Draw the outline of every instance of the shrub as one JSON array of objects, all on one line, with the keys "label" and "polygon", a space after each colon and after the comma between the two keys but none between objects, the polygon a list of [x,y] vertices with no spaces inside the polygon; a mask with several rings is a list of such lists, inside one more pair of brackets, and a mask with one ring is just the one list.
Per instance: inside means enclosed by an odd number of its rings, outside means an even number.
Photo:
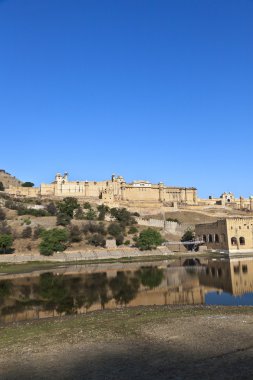
[{"label": "shrub", "polygon": [[124,240],[124,235],[121,234],[117,236],[116,239],[116,243],[118,246],[123,244]]},{"label": "shrub", "polygon": [[93,233],[99,233],[103,235],[106,235],[105,227],[104,227],[103,223],[95,224],[97,223],[91,223],[90,221],[90,223],[82,225],[81,229],[84,234],[87,234],[88,232]]},{"label": "shrub", "polygon": [[13,243],[13,239],[12,235],[8,234],[0,234],[0,250],[3,250],[4,253],[11,248]]},{"label": "shrub", "polygon": [[47,212],[51,215],[54,216],[57,214],[57,209],[54,203],[55,202],[50,202],[46,207]]},{"label": "shrub", "polygon": [[69,228],[69,241],[72,242],[80,242],[82,239],[81,232],[78,226],[76,225],[70,225]]},{"label": "shrub", "polygon": [[105,219],[105,215],[110,211],[110,208],[109,207],[104,205],[104,204],[100,205],[97,207],[98,213],[99,211],[98,220],[103,220]]},{"label": "shrub", "polygon": [[64,229],[59,229],[55,228],[50,230],[46,230],[41,233],[42,241],[39,246],[40,253],[47,256],[52,254],[57,251],[63,251],[66,249],[66,245],[64,244],[68,239],[68,234],[66,230]]},{"label": "shrub", "polygon": [[140,234],[136,244],[138,248],[139,248],[142,250],[147,250],[154,249],[158,246],[163,242],[163,239],[160,233],[160,232],[157,231],[151,228],[150,228],[143,230]]},{"label": "shrub", "polygon": [[130,245],[130,240],[126,240],[124,243],[124,245],[128,245],[126,246]]},{"label": "shrub", "polygon": [[85,216],[82,208],[80,206],[75,212],[74,216],[76,217],[74,218],[80,220],[85,219]]},{"label": "shrub", "polygon": [[21,237],[25,239],[27,238],[31,238],[32,234],[32,228],[29,226],[27,226],[27,227],[23,229]]},{"label": "shrub", "polygon": [[91,209],[92,208],[90,203],[89,202],[85,202],[83,205],[83,208],[86,209]]},{"label": "shrub", "polygon": [[31,222],[30,218],[24,218],[26,219],[22,219],[22,226],[23,224],[30,225],[31,223]]},{"label": "shrub", "polygon": [[41,226],[37,226],[34,228],[33,235],[33,239],[35,240],[39,238],[41,234],[44,230]]},{"label": "shrub", "polygon": [[106,241],[103,235],[98,233],[97,233],[93,235],[89,238],[88,242],[89,242],[90,245],[105,247]]},{"label": "shrub", "polygon": [[95,220],[97,217],[95,210],[91,209],[90,209],[85,213],[84,218],[87,220]]},{"label": "shrub", "polygon": [[109,234],[116,238],[124,232],[124,230],[120,224],[114,222],[109,225],[107,230]]},{"label": "shrub", "polygon": [[3,184],[0,180],[0,191],[4,191],[5,189]]},{"label": "shrub", "polygon": [[128,231],[129,234],[133,234],[138,233],[138,229],[134,226],[131,226]]},{"label": "shrub", "polygon": [[59,213],[57,216],[56,225],[66,226],[70,224],[71,220],[71,218],[68,214],[64,213]]},{"label": "shrub", "polygon": [[18,211],[18,215],[31,215],[37,217],[41,217],[48,216],[48,212],[46,210],[40,209],[39,210],[35,209],[24,208],[20,208],[16,211]]},{"label": "shrub", "polygon": [[6,221],[2,221],[1,223],[0,221],[0,234],[11,234],[12,232],[11,228],[7,223]]},{"label": "shrub", "polygon": [[0,221],[2,221],[6,219],[6,215],[5,211],[1,208],[0,209]]},{"label": "shrub", "polygon": [[169,217],[170,218],[166,218],[166,221],[171,222],[175,222],[179,224],[181,224],[181,223],[177,218],[173,218]]},{"label": "shrub", "polygon": [[[194,240],[195,236],[195,232],[191,229],[190,228],[186,230],[183,235],[181,239],[181,242],[191,241]],[[188,245],[184,245],[184,247],[188,250],[193,250],[194,246],[194,244],[190,244]]]}]

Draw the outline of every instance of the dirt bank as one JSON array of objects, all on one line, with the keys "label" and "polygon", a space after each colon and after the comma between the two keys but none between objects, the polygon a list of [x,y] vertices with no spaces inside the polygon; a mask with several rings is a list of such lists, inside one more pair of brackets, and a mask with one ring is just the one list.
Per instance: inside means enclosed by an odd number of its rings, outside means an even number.
[{"label": "dirt bank", "polygon": [[197,379],[253,379],[253,308],[191,307],[149,307],[147,308],[125,309],[90,313],[82,316],[40,321],[7,326],[0,328],[0,379],[148,379]]}]

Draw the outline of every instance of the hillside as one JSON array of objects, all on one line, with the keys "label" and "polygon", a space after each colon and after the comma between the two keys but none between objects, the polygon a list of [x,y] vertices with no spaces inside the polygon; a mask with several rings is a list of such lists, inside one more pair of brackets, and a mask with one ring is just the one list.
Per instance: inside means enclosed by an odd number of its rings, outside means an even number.
[{"label": "hillside", "polygon": [[20,186],[22,183],[22,181],[13,176],[9,173],[2,169],[0,169],[0,182],[2,182],[5,188],[9,188],[11,186]]}]

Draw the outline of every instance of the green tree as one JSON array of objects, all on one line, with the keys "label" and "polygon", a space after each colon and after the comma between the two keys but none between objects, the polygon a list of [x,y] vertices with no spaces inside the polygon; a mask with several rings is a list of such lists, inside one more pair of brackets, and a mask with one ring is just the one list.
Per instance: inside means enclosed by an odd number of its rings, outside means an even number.
[{"label": "green tree", "polygon": [[4,191],[5,189],[5,188],[2,182],[0,180],[0,191]]},{"label": "green tree", "polygon": [[136,222],[136,221],[132,213],[131,213],[125,208],[113,208],[109,210],[111,214],[123,227],[137,223]]},{"label": "green tree", "polygon": [[137,227],[133,226],[131,226],[128,231],[129,234],[136,234],[138,231]]},{"label": "green tree", "polygon": [[60,213],[66,214],[73,218],[73,214],[75,209],[79,208],[80,206],[76,198],[72,197],[67,197],[58,203],[58,209]]},{"label": "green tree", "polygon": [[103,204],[101,205],[100,205],[97,207],[98,213],[99,211],[98,220],[102,220],[101,221],[105,219],[106,214],[109,213],[110,209],[109,207]]},{"label": "green tree", "polygon": [[137,247],[141,249],[142,250],[147,250],[156,249],[156,247],[162,244],[163,240],[163,239],[159,231],[155,230],[151,228],[149,228],[142,231],[139,236],[136,243]]},{"label": "green tree", "polygon": [[3,251],[5,254],[7,250],[11,248],[13,243],[13,239],[12,235],[8,234],[0,234],[0,250],[4,250]]},{"label": "green tree", "polygon": [[68,214],[64,213],[61,213],[57,214],[57,216],[56,225],[65,226],[69,225],[71,221],[71,217]]},{"label": "green tree", "polygon": [[[186,230],[183,235],[181,239],[181,242],[188,242],[194,240],[195,236],[195,232],[190,228]],[[192,249],[193,251],[194,245],[195,244],[187,244],[189,245],[184,245],[185,247],[186,248],[191,251]]]},{"label": "green tree", "polygon": [[34,183],[30,182],[24,182],[24,184],[23,182],[21,186],[24,187],[33,187],[34,185]]},{"label": "green tree", "polygon": [[66,243],[68,239],[68,234],[66,230],[67,229],[59,229],[55,228],[50,230],[46,230],[41,233],[42,240],[39,246],[39,249],[41,254],[46,256],[51,255],[55,252],[60,251],[64,251],[66,248],[65,242]]}]

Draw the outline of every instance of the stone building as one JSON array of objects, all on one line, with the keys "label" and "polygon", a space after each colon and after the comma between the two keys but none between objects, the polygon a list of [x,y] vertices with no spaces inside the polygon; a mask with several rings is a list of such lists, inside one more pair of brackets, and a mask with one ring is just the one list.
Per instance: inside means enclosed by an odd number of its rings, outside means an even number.
[{"label": "stone building", "polygon": [[41,186],[37,188],[10,187],[7,193],[18,196],[30,196],[61,197],[65,197],[69,196],[93,200],[101,200],[106,203],[111,203],[123,201],[159,202],[166,203],[169,205],[180,204],[193,205],[197,204],[197,192],[196,188],[176,187],[166,186],[161,182],[157,184],[153,184],[147,181],[135,181],[131,183],[127,183],[122,176],[118,176],[112,175],[111,179],[103,181],[69,181],[67,172],[62,175],[58,173],[56,174],[54,182],[50,184],[41,184]]},{"label": "stone building", "polygon": [[208,199],[198,199],[198,204],[204,206],[217,206],[230,207],[234,209],[253,211],[253,198],[251,195],[249,198],[245,198],[241,196],[237,199],[232,192],[223,192],[219,198],[211,196],[210,195]]},{"label": "stone building", "polygon": [[197,224],[195,229],[197,237],[203,239],[208,249],[213,249],[219,251],[223,251],[229,253],[240,253],[253,252],[253,217],[238,217],[234,218],[228,218],[222,219],[212,223]]}]

